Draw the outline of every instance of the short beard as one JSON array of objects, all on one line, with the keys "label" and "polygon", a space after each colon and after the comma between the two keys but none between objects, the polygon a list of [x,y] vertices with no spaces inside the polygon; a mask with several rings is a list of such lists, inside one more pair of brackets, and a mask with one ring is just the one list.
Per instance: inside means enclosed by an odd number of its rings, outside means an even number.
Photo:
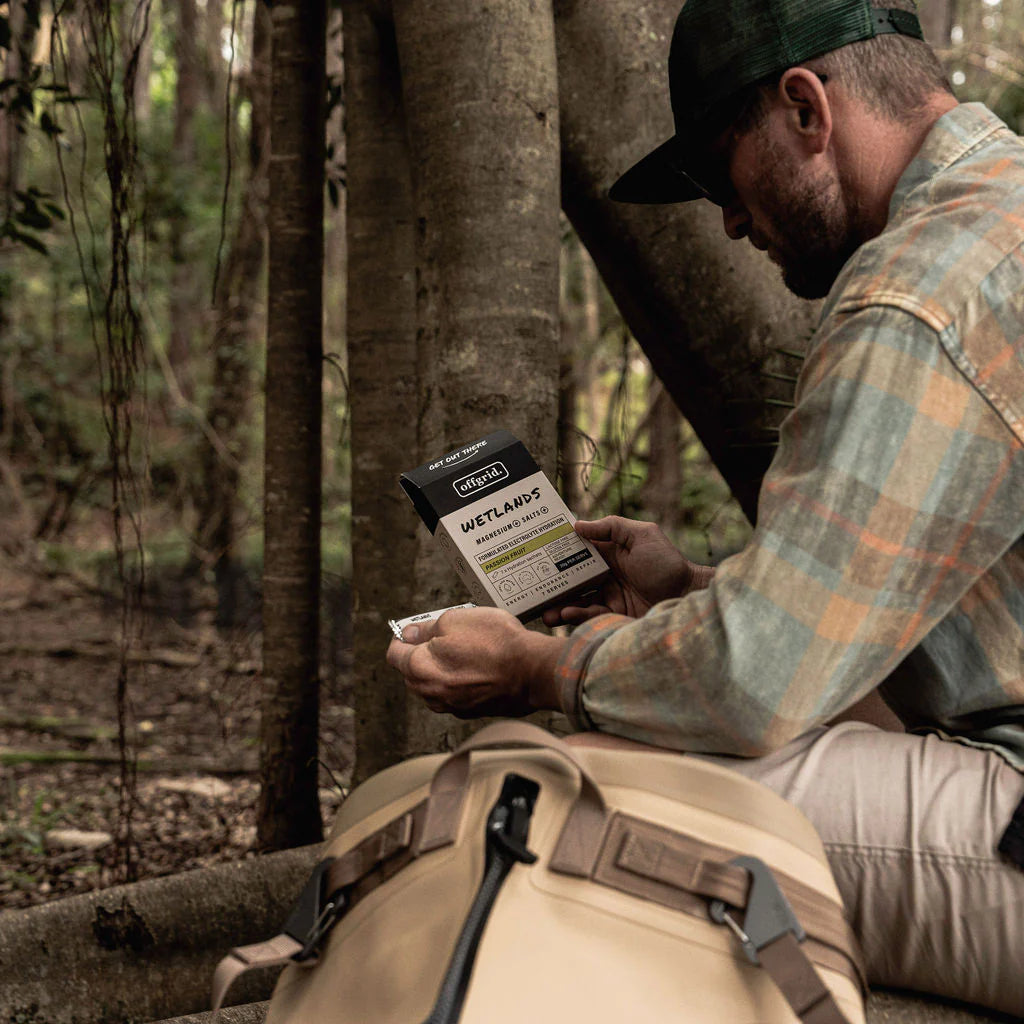
[{"label": "short beard", "polygon": [[853,240],[847,231],[841,234],[829,233],[835,222],[830,222],[826,212],[809,207],[798,208],[798,216],[791,217],[787,234],[805,240],[799,251],[780,254],[783,282],[792,293],[803,299],[820,299],[828,294],[842,269],[859,246],[859,242]]},{"label": "short beard", "polygon": [[827,295],[843,267],[859,246],[861,240],[853,224],[850,212],[844,205],[841,197],[832,190],[828,181],[794,183],[794,176],[785,159],[773,162],[772,180],[767,191],[773,198],[769,209],[777,234],[774,258],[782,270],[783,282],[792,293],[803,299],[819,299]]}]

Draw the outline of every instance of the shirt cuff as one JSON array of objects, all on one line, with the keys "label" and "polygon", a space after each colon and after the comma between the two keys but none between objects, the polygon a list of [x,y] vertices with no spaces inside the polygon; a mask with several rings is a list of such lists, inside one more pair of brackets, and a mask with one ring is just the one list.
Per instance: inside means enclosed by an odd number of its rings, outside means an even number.
[{"label": "shirt cuff", "polygon": [[589,731],[595,728],[583,706],[583,680],[590,661],[595,651],[611,633],[637,620],[630,617],[609,612],[589,620],[574,631],[555,665],[555,676],[561,708],[575,731]]}]

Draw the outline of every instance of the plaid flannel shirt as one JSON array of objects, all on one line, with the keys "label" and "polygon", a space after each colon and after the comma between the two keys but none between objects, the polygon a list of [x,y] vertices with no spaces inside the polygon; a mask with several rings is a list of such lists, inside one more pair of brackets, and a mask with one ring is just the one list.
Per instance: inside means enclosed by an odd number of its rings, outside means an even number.
[{"label": "plaid flannel shirt", "polygon": [[749,546],[720,565],[709,588],[656,604],[642,619],[603,615],[576,629],[557,667],[563,707],[577,728],[596,729],[676,749],[744,755],[761,755],[836,714],[878,686],[909,729],[929,729],[996,750],[1024,769],[1024,726],[999,721],[1024,704],[1024,143],[982,105],[965,103],[940,118],[897,184],[886,229],[851,257],[827,299],[796,389],[796,406],[782,426],[778,451],[762,484],[756,528]]}]

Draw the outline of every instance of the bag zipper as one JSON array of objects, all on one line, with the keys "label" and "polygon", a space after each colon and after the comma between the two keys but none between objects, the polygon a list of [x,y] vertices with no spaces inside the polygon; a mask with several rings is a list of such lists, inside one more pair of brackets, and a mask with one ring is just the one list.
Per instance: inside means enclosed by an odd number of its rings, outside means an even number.
[{"label": "bag zipper", "polygon": [[435,1005],[423,1024],[456,1024],[460,1017],[481,936],[494,902],[505,879],[516,863],[533,864],[538,857],[526,848],[530,820],[539,789],[538,783],[513,773],[505,776],[501,793],[488,817],[485,832],[486,857],[483,878],[468,912],[440,987]]}]

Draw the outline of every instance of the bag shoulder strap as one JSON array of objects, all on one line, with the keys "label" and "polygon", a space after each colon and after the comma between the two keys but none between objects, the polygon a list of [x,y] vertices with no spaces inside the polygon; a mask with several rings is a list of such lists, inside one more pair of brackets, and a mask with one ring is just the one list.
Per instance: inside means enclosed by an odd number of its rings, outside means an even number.
[{"label": "bag shoulder strap", "polygon": [[[765,968],[803,1024],[846,1024],[846,1020],[812,961],[840,971],[857,984],[862,994],[867,990],[857,944],[840,905],[816,890],[771,869],[757,857],[732,856],[732,852],[671,829],[617,812],[612,818],[592,878],[596,883],[731,927],[750,961]],[[742,923],[736,920],[735,911],[743,911]]]},{"label": "bag shoulder strap", "polygon": [[[753,858],[735,858],[735,852],[626,814],[616,813],[610,822],[604,846],[595,869],[594,881],[676,909],[706,913],[706,900],[716,900],[735,908],[746,908],[752,885],[752,872],[736,860],[757,860]],[[858,943],[839,903],[781,871],[771,871],[772,878],[812,940],[836,951],[847,963],[846,973],[866,992],[867,982]],[[699,900],[686,900],[684,893],[694,894]]]},{"label": "bag shoulder strap", "polygon": [[804,949],[792,932],[787,932],[758,950],[759,962],[772,978],[799,1019],[804,1024],[848,1024],[829,989],[824,983]]}]

